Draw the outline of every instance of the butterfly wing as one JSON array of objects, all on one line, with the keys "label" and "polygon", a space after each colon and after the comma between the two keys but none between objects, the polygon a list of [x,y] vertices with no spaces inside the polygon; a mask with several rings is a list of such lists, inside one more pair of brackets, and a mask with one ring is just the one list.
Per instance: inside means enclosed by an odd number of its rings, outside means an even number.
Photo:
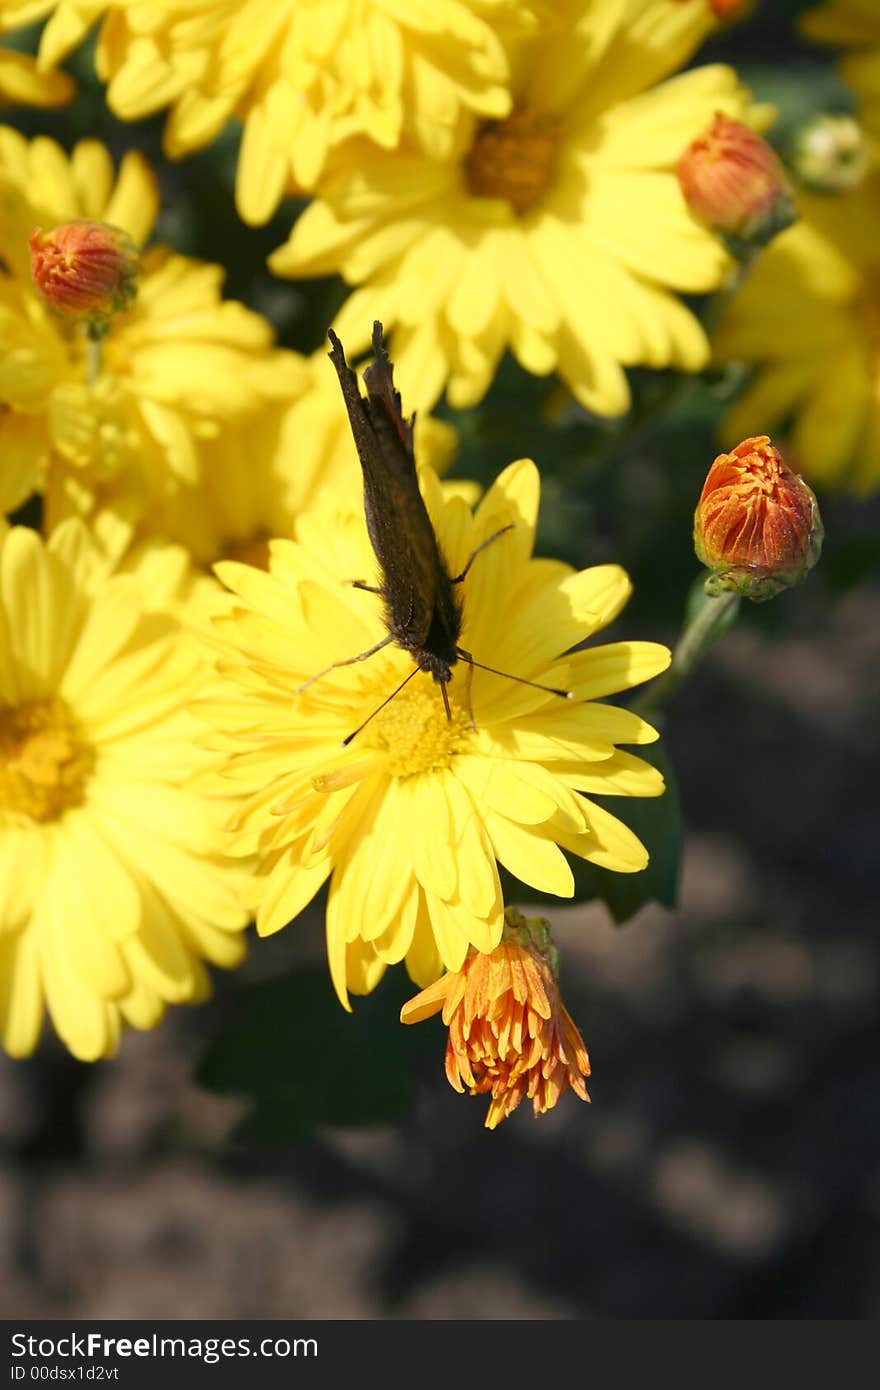
[{"label": "butterfly wing", "polygon": [[365,514],[369,536],[381,570],[389,629],[405,648],[416,651],[432,640],[453,651],[461,623],[450,579],[419,487],[414,455],[412,421],[403,417],[400,396],[393,384],[392,367],[382,341],[382,325],[376,322],[373,332],[374,362],[364,371],[367,399],[362,398],[354,371],[347,364],[341,343],[332,330],[328,333],[333,347],[330,357],[339,377],[363,473]]}]

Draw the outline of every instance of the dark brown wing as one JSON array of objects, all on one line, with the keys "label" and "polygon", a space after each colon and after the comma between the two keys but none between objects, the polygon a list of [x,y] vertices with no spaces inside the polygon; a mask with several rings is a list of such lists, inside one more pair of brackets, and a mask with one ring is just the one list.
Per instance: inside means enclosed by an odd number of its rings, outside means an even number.
[{"label": "dark brown wing", "polygon": [[384,347],[380,322],[373,329],[374,362],[364,371],[367,399],[361,398],[356,375],[347,363],[342,345],[332,330],[328,334],[334,350],[329,354],[339,377],[363,473],[365,515],[370,538],[382,573],[382,587],[391,633],[411,651],[434,646],[445,659],[452,661],[461,623],[458,605],[419,486],[414,456],[412,420],[403,418],[400,396],[393,384],[392,366]]}]

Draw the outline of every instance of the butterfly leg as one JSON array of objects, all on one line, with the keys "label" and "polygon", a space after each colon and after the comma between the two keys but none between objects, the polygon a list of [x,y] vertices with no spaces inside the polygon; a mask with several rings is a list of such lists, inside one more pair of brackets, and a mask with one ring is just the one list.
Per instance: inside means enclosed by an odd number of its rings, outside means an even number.
[{"label": "butterfly leg", "polygon": [[311,677],[301,686],[296,689],[294,693],[298,695],[302,693],[314,683],[334,669],[364,661],[392,642],[395,638],[390,634],[369,649],[350,658],[334,662]]},{"label": "butterfly leg", "polygon": [[469,557],[463,571],[457,576],[451,579],[451,584],[459,584],[464,580],[475,558],[496,540],[506,533],[514,528],[514,523],[509,523],[491,535],[475,548]]},{"label": "butterfly leg", "polygon": [[363,591],[381,596],[382,592],[381,588],[368,584],[366,581],[358,579],[342,581],[353,587]]}]

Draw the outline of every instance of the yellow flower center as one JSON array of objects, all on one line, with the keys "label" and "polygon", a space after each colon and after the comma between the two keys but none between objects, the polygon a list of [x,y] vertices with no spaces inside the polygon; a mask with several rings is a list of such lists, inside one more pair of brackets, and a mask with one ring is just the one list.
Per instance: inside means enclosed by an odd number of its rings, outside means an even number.
[{"label": "yellow flower center", "polygon": [[480,125],[464,165],[467,186],[472,196],[505,199],[518,215],[526,214],[539,204],[555,180],[558,131],[547,117],[527,112],[516,112],[503,121],[487,121]]},{"label": "yellow flower center", "polygon": [[269,537],[267,532],[259,530],[249,537],[225,540],[222,547],[222,558],[250,565],[268,572],[269,566]]},{"label": "yellow flower center", "polygon": [[452,719],[447,719],[439,689],[433,682],[429,688],[402,691],[372,722],[370,742],[387,753],[386,766],[391,775],[402,778],[425,772],[436,772],[449,766],[453,756],[463,750],[471,730],[469,714],[452,703],[451,708]]},{"label": "yellow flower center", "polygon": [[82,802],[87,782],[94,765],[94,751],[83,741],[70,711],[61,699],[48,699],[0,708],[0,809],[23,815],[40,822],[57,819],[65,810]]}]

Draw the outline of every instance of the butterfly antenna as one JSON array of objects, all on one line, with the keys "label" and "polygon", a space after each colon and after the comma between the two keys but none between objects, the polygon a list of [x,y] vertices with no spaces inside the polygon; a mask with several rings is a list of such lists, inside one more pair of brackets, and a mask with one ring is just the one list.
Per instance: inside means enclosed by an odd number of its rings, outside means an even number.
[{"label": "butterfly antenna", "polygon": [[364,729],[381,710],[385,708],[403,689],[413,677],[421,668],[415,665],[411,671],[391,694],[382,701],[368,716],[359,727],[345,737],[343,741],[343,746],[348,746]]},{"label": "butterfly antenna", "polygon": [[479,669],[557,696],[566,699],[573,699],[573,691],[552,687],[488,666],[477,661],[468,653],[457,647],[456,652],[459,659],[474,668]]}]

